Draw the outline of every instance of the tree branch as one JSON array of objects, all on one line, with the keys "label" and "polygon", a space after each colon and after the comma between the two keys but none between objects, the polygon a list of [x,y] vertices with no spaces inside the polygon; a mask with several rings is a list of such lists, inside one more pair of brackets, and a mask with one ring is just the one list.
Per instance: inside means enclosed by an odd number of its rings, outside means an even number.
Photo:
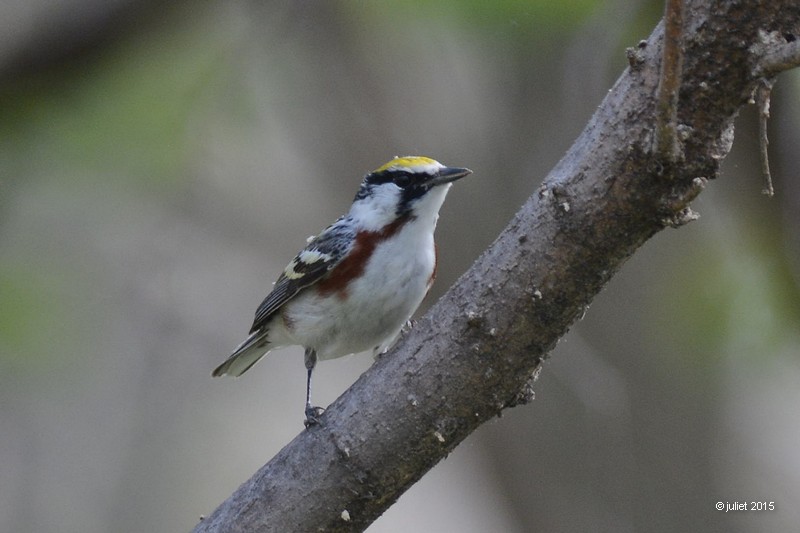
[{"label": "tree branch", "polygon": [[762,30],[758,35],[759,39],[751,48],[755,59],[753,71],[754,75],[761,78],[759,84],[755,89],[753,101],[756,105],[758,110],[760,167],[764,183],[763,194],[771,197],[775,194],[769,165],[768,144],[768,124],[771,93],[777,74],[796,67],[800,66],[800,43],[794,33],[784,33],[777,31],[766,32]]},{"label": "tree branch", "polygon": [[[761,76],[766,77],[772,77],[780,73],[800,66],[800,41],[796,40],[790,41],[786,41],[785,37],[775,34],[778,32],[773,32],[770,34],[762,34],[763,46],[758,47],[759,55],[757,62],[756,73]],[[797,39],[797,36],[792,35],[792,39]]]},{"label": "tree branch", "polygon": [[756,96],[755,101],[758,111],[760,162],[762,174],[764,181],[764,187],[761,192],[770,197],[774,196],[774,191],[769,164],[768,145],[768,124],[771,92],[774,82],[774,78],[762,78],[755,91]]},{"label": "tree branch", "polygon": [[577,140],[499,237],[389,355],[380,359],[326,410],[320,426],[302,432],[196,528],[195,532],[362,531],[428,470],[441,460],[479,425],[525,399],[533,371],[635,249],[664,227],[680,225],[696,217],[688,207],[708,179],[718,176],[720,162],[727,154],[733,138],[732,122],[741,107],[747,103],[758,81],[751,65],[751,46],[758,40],[758,28],[769,27],[788,35],[800,27],[800,5],[794,0],[695,0],[686,2],[680,100],[684,161],[667,169],[671,179],[663,179],[662,159],[652,155],[651,144],[663,36],[662,25],[638,48],[636,65],[621,76]]},{"label": "tree branch", "polygon": [[678,135],[678,99],[681,82],[681,75],[683,60],[682,42],[683,24],[683,0],[666,0],[664,19],[664,40],[660,74],[659,79],[656,114],[656,126],[654,130],[654,152],[669,162],[675,162],[681,159],[682,153]]}]

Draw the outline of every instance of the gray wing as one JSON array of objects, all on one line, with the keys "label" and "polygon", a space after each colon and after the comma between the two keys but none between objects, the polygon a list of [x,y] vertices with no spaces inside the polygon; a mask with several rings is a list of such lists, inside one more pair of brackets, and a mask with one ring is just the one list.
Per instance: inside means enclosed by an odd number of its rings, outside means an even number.
[{"label": "gray wing", "polygon": [[346,217],[342,217],[312,240],[287,266],[276,282],[272,290],[258,307],[250,333],[254,332],[262,328],[271,318],[273,314],[302,290],[318,282],[345,257],[352,247],[355,236],[355,232]]}]

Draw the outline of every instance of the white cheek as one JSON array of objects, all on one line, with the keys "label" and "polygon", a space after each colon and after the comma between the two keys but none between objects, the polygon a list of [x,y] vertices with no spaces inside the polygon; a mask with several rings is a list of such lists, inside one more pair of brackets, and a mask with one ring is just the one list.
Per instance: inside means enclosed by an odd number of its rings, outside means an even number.
[{"label": "white cheek", "polygon": [[350,210],[350,215],[360,223],[361,229],[369,231],[378,231],[388,224],[394,221],[396,208],[399,202],[400,190],[395,184],[387,183],[374,188],[370,199],[362,199],[353,203]]}]

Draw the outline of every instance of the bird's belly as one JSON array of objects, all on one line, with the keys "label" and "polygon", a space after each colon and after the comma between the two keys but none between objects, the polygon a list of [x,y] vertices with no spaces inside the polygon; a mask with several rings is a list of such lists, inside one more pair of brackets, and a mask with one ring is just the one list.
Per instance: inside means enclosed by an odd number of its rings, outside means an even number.
[{"label": "bird's belly", "polygon": [[399,250],[389,246],[376,248],[369,267],[365,270],[364,275],[354,280],[341,291],[322,296],[312,290],[307,291],[288,304],[284,314],[284,320],[295,343],[315,349],[319,359],[329,359],[363,351],[387,348],[420,304],[429,287],[435,264],[435,253],[432,240],[410,258],[406,250]]}]

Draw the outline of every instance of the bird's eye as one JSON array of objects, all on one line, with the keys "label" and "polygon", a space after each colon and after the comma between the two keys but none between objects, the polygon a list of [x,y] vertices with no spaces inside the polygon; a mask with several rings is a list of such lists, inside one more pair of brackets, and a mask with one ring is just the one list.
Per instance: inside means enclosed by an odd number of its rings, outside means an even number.
[{"label": "bird's eye", "polygon": [[394,178],[394,182],[398,187],[403,188],[407,186],[411,183],[411,176],[406,173],[401,173]]}]

